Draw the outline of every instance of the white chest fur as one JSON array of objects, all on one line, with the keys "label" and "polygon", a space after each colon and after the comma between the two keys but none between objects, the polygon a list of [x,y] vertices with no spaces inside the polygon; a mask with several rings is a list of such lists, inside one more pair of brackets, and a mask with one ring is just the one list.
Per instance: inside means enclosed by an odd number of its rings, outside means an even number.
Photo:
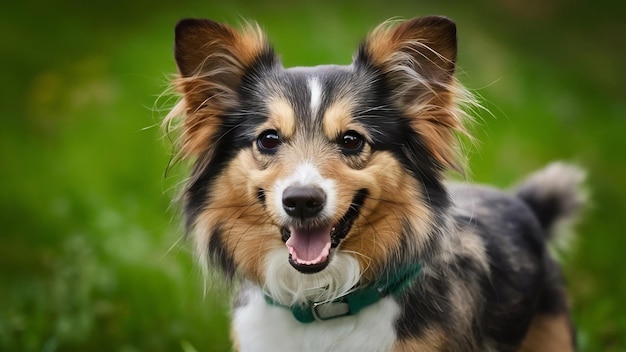
[{"label": "white chest fur", "polygon": [[373,305],[363,309],[356,315],[324,321],[317,321],[310,323],[300,323],[293,316],[290,310],[283,307],[274,306],[266,303],[261,289],[249,289],[246,299],[247,303],[234,311],[233,322],[233,327],[241,352],[251,351],[255,352],[306,351],[391,351],[395,338],[394,323],[400,312],[400,306],[391,298],[385,298]]}]

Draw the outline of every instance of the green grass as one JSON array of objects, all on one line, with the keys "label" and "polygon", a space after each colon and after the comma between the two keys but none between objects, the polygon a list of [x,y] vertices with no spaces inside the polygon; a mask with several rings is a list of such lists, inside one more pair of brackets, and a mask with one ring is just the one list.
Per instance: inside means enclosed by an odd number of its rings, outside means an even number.
[{"label": "green grass", "polygon": [[56,1],[5,4],[0,12],[2,79],[3,126],[0,130],[0,221],[3,231],[0,237],[0,351],[228,351],[227,295],[218,288],[204,289],[204,283],[183,240],[176,207],[170,204],[185,173],[180,167],[165,175],[173,148],[158,126],[173,98],[162,95],[175,68],[172,57],[173,25],[181,17],[207,17],[236,24],[244,18],[260,21],[287,66],[347,62],[369,28],[385,19],[437,13],[454,18],[459,26],[461,81],[479,95],[490,113],[480,111],[473,131],[480,143],[469,151],[472,180],[505,186],[554,159],[572,160],[587,168],[593,203],[579,229],[580,236],[573,249],[562,255],[583,351],[626,351],[626,281],[624,277],[626,237],[622,236],[625,223],[626,173],[624,133],[626,129],[626,77],[622,65],[626,58],[621,36],[626,30],[618,4],[599,7],[577,1],[530,2],[515,6],[515,2],[448,2],[444,3],[384,2],[300,3],[285,1],[266,2],[220,2],[197,1],[142,3],[128,1],[68,3]]}]

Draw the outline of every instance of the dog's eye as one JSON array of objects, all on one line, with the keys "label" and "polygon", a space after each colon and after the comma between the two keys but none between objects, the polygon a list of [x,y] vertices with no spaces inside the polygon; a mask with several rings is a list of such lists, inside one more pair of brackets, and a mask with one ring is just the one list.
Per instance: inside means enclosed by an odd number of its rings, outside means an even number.
[{"label": "dog's eye", "polygon": [[355,131],[350,130],[346,132],[339,138],[337,142],[341,149],[343,153],[347,155],[359,153],[363,149],[364,143],[364,139],[360,134]]},{"label": "dog's eye", "polygon": [[257,145],[260,151],[264,153],[274,153],[279,146],[282,142],[279,135],[277,131],[273,130],[268,130],[261,133],[257,139]]}]

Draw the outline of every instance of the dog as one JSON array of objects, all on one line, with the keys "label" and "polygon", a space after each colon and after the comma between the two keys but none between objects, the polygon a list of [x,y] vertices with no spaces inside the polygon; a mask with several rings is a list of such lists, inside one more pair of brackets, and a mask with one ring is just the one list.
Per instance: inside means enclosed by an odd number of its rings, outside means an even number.
[{"label": "dog", "polygon": [[571,321],[561,269],[549,253],[547,243],[575,221],[584,203],[582,169],[559,161],[534,173],[512,191],[445,181],[449,170],[463,170],[458,144],[459,136],[467,135],[468,107],[474,98],[455,78],[457,43],[455,22],[445,17],[433,16],[383,23],[368,34],[349,65],[284,68],[259,26],[248,22],[240,29],[203,19],[183,19],[176,25],[174,54],[179,74],[172,83],[181,97],[163,123],[179,127],[179,156],[193,164],[182,196],[186,227],[201,266],[216,268],[236,291],[232,304],[232,337],[234,349],[245,351],[574,351],[575,331]]}]

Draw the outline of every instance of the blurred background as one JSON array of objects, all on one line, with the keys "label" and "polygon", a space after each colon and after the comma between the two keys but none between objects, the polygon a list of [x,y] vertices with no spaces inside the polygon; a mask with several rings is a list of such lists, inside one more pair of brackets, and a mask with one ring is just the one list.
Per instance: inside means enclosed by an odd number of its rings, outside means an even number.
[{"label": "blurred background", "polygon": [[164,93],[176,68],[172,57],[173,27],[180,17],[206,17],[236,25],[246,18],[260,22],[287,66],[333,63],[348,64],[360,41],[373,26],[388,18],[440,14],[453,18],[458,24],[460,80],[478,96],[488,112],[479,109],[473,131],[480,143],[468,149],[471,180],[506,187],[528,173],[557,158],[576,162],[588,170],[593,203],[579,227],[579,236],[569,251],[560,253],[569,283],[581,351],[626,351],[626,258],[625,251],[626,145],[626,22],[622,3],[572,0],[384,1],[152,1],[112,0],[104,2],[47,0],[0,4],[2,126],[0,130],[0,287],[0,351],[228,351],[228,294],[209,282],[206,288],[182,235],[177,206],[171,202],[185,173],[181,166],[166,173],[173,147],[158,126],[176,98]]}]

